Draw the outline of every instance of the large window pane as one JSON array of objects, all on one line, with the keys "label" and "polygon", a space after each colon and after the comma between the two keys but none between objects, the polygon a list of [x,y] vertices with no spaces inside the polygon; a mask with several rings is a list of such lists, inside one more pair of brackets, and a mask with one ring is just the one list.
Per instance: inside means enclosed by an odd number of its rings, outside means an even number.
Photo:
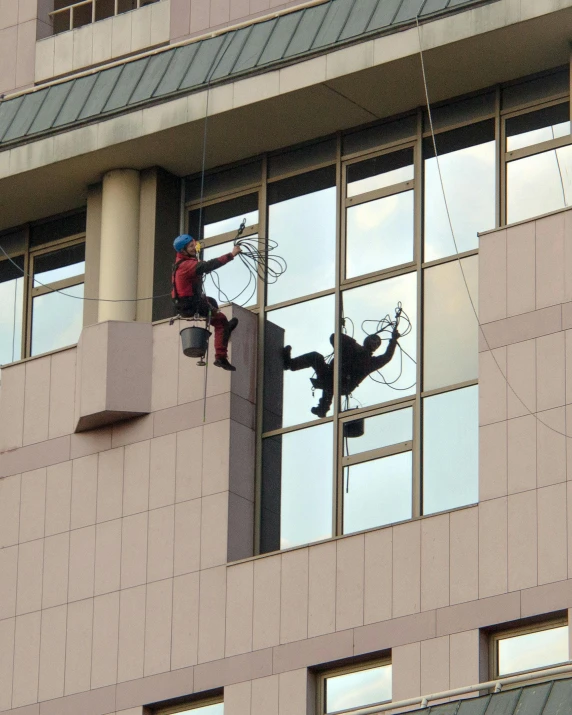
[{"label": "large window pane", "polygon": [[455,260],[426,270],[424,286],[424,390],[431,390],[477,378],[478,370],[478,323],[473,307],[478,310],[478,256],[473,256],[460,261]]},{"label": "large window pane", "polygon": [[412,440],[412,427],[413,409],[409,407],[404,409],[396,410],[371,417],[363,419],[364,431],[362,436],[355,438],[344,438],[344,456],[350,456],[373,450],[379,449]]},{"label": "large window pane", "polygon": [[85,273],[85,244],[83,243],[34,257],[34,287],[41,285],[45,285],[69,278],[81,275]]},{"label": "large window pane", "polygon": [[187,714],[196,715],[224,715],[224,703],[220,702],[209,705],[207,705],[190,708],[187,710],[176,710],[177,715],[183,715]]},{"label": "large window pane", "polygon": [[31,356],[36,355],[77,343],[80,335],[83,323],[83,301],[71,296],[83,297],[85,287],[82,284],[67,288],[63,291],[68,295],[55,292],[48,293],[34,298],[32,305],[32,335]]},{"label": "large window pane", "polygon": [[237,232],[243,219],[246,219],[246,226],[250,226],[258,223],[258,194],[249,194],[234,199],[206,206],[202,209],[197,209],[189,213],[189,233],[196,238],[200,237],[204,239],[227,233]]},{"label": "large window pane", "polygon": [[[252,276],[238,255],[232,263],[205,276],[204,285],[205,293],[221,303],[235,303],[245,306],[249,306],[257,303],[257,276]],[[210,260],[231,252],[234,246],[233,241],[210,247],[204,249],[203,256],[204,260]],[[258,236],[249,236],[253,241],[257,241]]]},{"label": "large window pane", "polygon": [[332,488],[333,426],[331,422],[314,427],[263,439],[261,551],[265,552],[287,548],[332,537]]},{"label": "large window pane", "polygon": [[413,149],[405,149],[397,152],[382,155],[362,162],[349,165],[347,171],[347,196],[351,197],[390,186],[414,179]]},{"label": "large window pane", "polygon": [[[415,393],[416,385],[417,282],[417,273],[409,273],[404,275],[346,291],[342,294],[343,318],[348,334],[354,338],[353,342],[343,339],[342,344],[342,409],[373,405]],[[391,330],[381,332],[382,345],[371,354],[363,346],[363,339],[379,330],[385,315],[394,320],[396,308],[400,303],[404,312],[399,325],[400,338],[392,358],[380,369],[375,368],[388,357],[387,351],[390,344]]]},{"label": "large window pane", "polygon": [[507,167],[507,223],[513,223],[567,207],[572,201],[572,144],[564,147],[510,162]]},{"label": "large window pane", "polygon": [[[439,168],[435,156],[432,139],[424,140],[425,170],[424,204],[425,262],[456,254],[455,247],[447,214],[448,207],[459,253],[478,247],[477,233],[493,228],[495,224],[495,156],[494,123],[487,121],[465,128],[437,135],[436,140],[439,158]],[[446,203],[438,171],[440,166]]]},{"label": "large window pane", "polygon": [[[283,349],[287,344],[291,346],[293,358],[304,356],[320,356],[322,362],[332,355],[333,349],[330,339],[334,328],[334,296],[327,296],[273,311],[267,314],[265,337],[264,421],[264,430],[267,431],[308,421],[317,418],[310,410],[317,404],[320,395],[313,396],[311,379],[314,373],[312,367],[296,370],[284,370]],[[329,371],[329,386],[334,385]]]},{"label": "large window pane", "polygon": [[392,694],[392,665],[386,665],[326,678],[325,685],[325,714],[373,705],[391,700]]},{"label": "large window pane", "polygon": [[344,469],[343,518],[343,533],[346,534],[408,519],[412,517],[412,452],[405,452],[399,454],[350,466]]},{"label": "large window pane", "polygon": [[[0,364],[6,364],[21,359],[22,324],[23,316],[23,297],[24,279],[22,274],[10,261],[3,261],[0,265]],[[14,261],[23,266],[23,261],[20,257]]]},{"label": "large window pane", "polygon": [[269,185],[269,238],[279,244],[274,252],[286,260],[288,269],[276,282],[268,285],[268,304],[274,304],[334,287],[335,276],[336,198],[335,169],[331,167]]},{"label": "large window pane", "polygon": [[569,658],[568,626],[562,626],[521,635],[499,639],[498,644],[498,676],[505,676],[510,674],[567,662]]},{"label": "large window pane", "polygon": [[407,191],[353,206],[347,209],[347,254],[346,277],[351,278],[413,261],[414,209],[414,191]]},{"label": "large window pane", "polygon": [[423,513],[428,514],[452,509],[478,502],[478,387],[474,386],[426,398],[423,402]]},{"label": "large window pane", "polygon": [[507,151],[512,151],[570,134],[570,110],[568,102],[512,118],[506,121],[506,145]]}]

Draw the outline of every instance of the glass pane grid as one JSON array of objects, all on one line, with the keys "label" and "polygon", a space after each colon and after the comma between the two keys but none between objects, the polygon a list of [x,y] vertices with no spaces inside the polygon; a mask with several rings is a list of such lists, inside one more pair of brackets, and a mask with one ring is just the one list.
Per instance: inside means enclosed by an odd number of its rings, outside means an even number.
[{"label": "glass pane grid", "polygon": [[499,638],[497,642],[497,675],[501,677],[531,670],[551,667],[569,661],[569,648],[568,625],[539,630],[524,634]]}]

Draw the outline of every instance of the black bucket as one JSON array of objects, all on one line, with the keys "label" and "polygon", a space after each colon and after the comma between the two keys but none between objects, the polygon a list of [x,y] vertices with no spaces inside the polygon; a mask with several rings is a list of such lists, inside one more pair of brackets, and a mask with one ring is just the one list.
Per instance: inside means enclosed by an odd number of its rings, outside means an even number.
[{"label": "black bucket", "polygon": [[204,356],[207,350],[208,340],[211,334],[207,329],[196,326],[183,328],[180,332],[183,353],[188,357],[193,357],[200,358]]},{"label": "black bucket", "polygon": [[358,438],[363,436],[365,431],[365,422],[364,418],[359,418],[349,422],[345,422],[343,425],[343,434],[344,438]]}]

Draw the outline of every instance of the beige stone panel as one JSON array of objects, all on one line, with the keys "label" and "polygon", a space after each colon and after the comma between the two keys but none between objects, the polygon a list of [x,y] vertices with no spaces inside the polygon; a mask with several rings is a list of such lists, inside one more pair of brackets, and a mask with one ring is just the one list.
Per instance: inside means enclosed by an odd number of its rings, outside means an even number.
[{"label": "beige stone panel", "polygon": [[71,435],[71,451],[70,455],[71,459],[76,459],[102,451],[106,450],[111,448],[111,428],[105,427],[93,431],[76,434]]},{"label": "beige stone panel", "polygon": [[312,59],[280,69],[280,94],[294,91],[326,81],[327,64],[326,55]]},{"label": "beige stone panel", "polygon": [[176,576],[196,571],[200,569],[200,540],[201,518],[201,499],[197,499],[175,505],[175,529],[174,552],[174,575]]},{"label": "beige stone panel", "polygon": [[571,278],[572,272],[572,216],[570,211],[566,211],[564,215],[564,284],[565,301],[572,301],[572,282]]},{"label": "beige stone panel", "polygon": [[227,572],[226,625],[225,656],[227,657],[252,651],[253,588],[253,562],[247,562],[230,567]]},{"label": "beige stone panel", "polygon": [[308,549],[299,549],[282,554],[282,567],[280,605],[280,643],[286,643],[307,638],[308,603]]},{"label": "beige stone panel", "polygon": [[123,515],[125,516],[146,511],[149,507],[150,454],[150,440],[128,445],[125,449],[123,505]]},{"label": "beige stone panel", "polygon": [[93,24],[92,47],[92,60],[94,65],[112,59],[112,36],[113,18],[108,18]]},{"label": "beige stone panel", "polygon": [[275,71],[237,81],[234,88],[234,108],[265,100],[279,95],[280,79],[279,71]]},{"label": "beige stone panel", "polygon": [[44,441],[48,439],[49,406],[50,396],[50,378],[51,356],[25,362],[26,370],[26,381],[24,403],[24,422],[23,445],[27,445]]},{"label": "beige stone panel", "polygon": [[119,592],[99,596],[94,599],[92,659],[91,668],[91,689],[97,688],[115,684],[117,680],[117,669],[119,626],[119,606],[120,596]]},{"label": "beige stone panel", "polygon": [[[351,657],[354,653],[353,629],[346,630],[284,644],[274,648],[272,658],[272,669],[274,673],[281,673],[291,671],[301,667],[310,667]],[[378,643],[373,650],[380,650]]]},{"label": "beige stone panel", "polygon": [[536,377],[537,391],[537,411],[543,411],[565,404],[565,332],[560,332],[536,339],[536,353],[537,373]]},{"label": "beige stone panel", "polygon": [[73,67],[73,32],[68,32],[57,35],[54,39],[54,75],[56,76],[67,73],[72,71]]},{"label": "beige stone panel", "polygon": [[512,494],[536,488],[537,470],[537,422],[534,415],[530,415],[510,420],[507,425],[508,459],[508,493]]},{"label": "beige stone panel", "polygon": [[519,619],[521,615],[519,592],[513,592],[456,605],[436,611],[436,635],[446,635],[508,622]]},{"label": "beige stone panel", "polygon": [[97,596],[119,590],[121,578],[121,552],[122,524],[121,519],[111,521],[96,525],[95,571],[94,582],[94,592]]},{"label": "beige stone panel", "polygon": [[42,2],[39,3],[35,0],[18,0],[18,22],[21,23],[37,19],[41,14],[41,9],[38,5]]},{"label": "beige stone panel", "polygon": [[173,670],[195,665],[198,657],[198,628],[199,606],[199,572],[173,578],[173,622],[171,660],[171,666]]},{"label": "beige stone panel", "polygon": [[420,521],[394,526],[393,533],[393,618],[419,612],[420,608],[421,554]]},{"label": "beige stone panel", "polygon": [[364,596],[364,623],[367,624],[392,618],[392,553],[393,549],[392,536],[392,529],[383,529],[365,533]]},{"label": "beige stone panel", "polygon": [[20,530],[19,539],[20,543],[44,537],[45,515],[46,473],[46,469],[44,468],[22,474],[21,481],[20,522]]},{"label": "beige stone panel", "polygon": [[364,562],[365,558],[364,535],[359,535],[337,540],[336,598],[336,630],[342,630],[363,625],[364,619]]},{"label": "beige stone panel", "polygon": [[567,482],[567,520],[568,526],[567,530],[568,536],[568,578],[572,578],[572,482]]},{"label": "beige stone panel", "polygon": [[173,40],[189,35],[191,7],[191,3],[187,0],[171,0],[169,37]]},{"label": "beige stone panel", "polygon": [[116,447],[123,446],[150,439],[153,435],[153,414],[145,416],[131,419],[118,423],[112,427],[112,447]]},{"label": "beige stone panel", "polygon": [[154,45],[165,42],[168,42],[169,38],[170,24],[170,13],[171,7],[170,3],[162,2],[152,5],[151,10],[151,44]]},{"label": "beige stone panel", "polygon": [[450,601],[452,605],[473,600],[478,598],[478,522],[479,516],[478,507],[450,513]]},{"label": "beige stone panel", "polygon": [[73,461],[72,476],[71,519],[71,528],[75,529],[94,524],[96,519],[97,489],[97,478],[98,456],[94,454]]},{"label": "beige stone panel", "polygon": [[300,715],[307,712],[307,699],[308,677],[307,669],[301,669],[279,674],[279,715]]},{"label": "beige stone panel", "polygon": [[0,29],[4,29],[18,24],[18,3],[13,0],[0,0]]},{"label": "beige stone panel", "polygon": [[202,492],[203,496],[218,493],[229,489],[229,449],[223,447],[230,444],[230,420],[224,420],[211,424],[206,424],[203,429],[203,447]]},{"label": "beige stone panel", "polygon": [[256,444],[255,431],[232,419],[230,425],[230,453],[231,457],[229,467],[229,490],[251,502],[255,501],[255,488],[254,484]]},{"label": "beige stone panel", "polygon": [[479,599],[507,592],[507,497],[501,498],[481,503],[479,507]]},{"label": "beige stone panel", "polygon": [[145,583],[147,579],[148,520],[148,513],[143,513],[123,518],[122,531],[121,558],[121,588],[125,589]]},{"label": "beige stone panel", "polygon": [[21,22],[18,26],[17,48],[16,69],[16,83],[17,87],[33,85],[35,78],[35,47],[37,30],[39,27],[35,19],[25,22]]},{"label": "beige stone panel", "polygon": [[449,636],[442,636],[442,637],[424,641],[420,645],[421,687],[421,693],[425,694],[442,692],[449,689],[450,675],[450,651]]},{"label": "beige stone panel", "polygon": [[18,560],[18,546],[11,546],[13,547],[0,548],[0,620],[14,617],[16,613],[17,572]]},{"label": "beige stone panel", "polygon": [[68,601],[76,601],[92,597],[94,593],[95,549],[95,525],[71,531],[70,536],[69,580],[68,589]]},{"label": "beige stone panel", "polygon": [[430,610],[449,605],[450,600],[449,591],[449,583],[450,551],[449,542],[450,530],[449,515],[445,514],[422,520],[421,525],[421,611]]},{"label": "beige stone panel", "polygon": [[564,269],[565,262],[564,249],[564,213],[557,213],[550,216],[547,216],[536,221],[536,307],[540,308],[565,302]]},{"label": "beige stone panel", "polygon": [[145,630],[145,648],[144,675],[145,677],[170,670],[172,615],[173,591],[173,578],[149,584],[147,588]]},{"label": "beige stone panel", "polygon": [[226,589],[226,566],[221,566],[201,571],[200,576],[199,630],[198,651],[198,662],[202,663],[213,660],[224,658],[225,636],[225,611]]},{"label": "beige stone panel", "polygon": [[132,13],[131,34],[131,50],[134,51],[148,48],[151,44],[151,6],[144,7]]},{"label": "beige stone panel", "polygon": [[508,228],[506,241],[507,259],[507,316],[511,316],[532,311],[536,309],[536,283],[535,250],[536,246],[535,239],[535,225],[533,221]]},{"label": "beige stone panel", "polygon": [[62,533],[45,538],[44,547],[42,601],[42,609],[49,608],[67,603],[68,593],[69,547],[70,537],[69,533]]},{"label": "beige stone panel", "polygon": [[254,589],[253,612],[253,650],[261,649],[277,645],[280,641],[281,580],[282,555],[276,555],[254,561]]},{"label": "beige stone panel", "polygon": [[16,618],[14,650],[12,705],[15,708],[37,702],[38,690],[41,613],[37,612],[21,616]]},{"label": "beige stone panel", "polygon": [[10,545],[17,544],[19,539],[19,525],[21,482],[21,475],[14,475],[0,480],[0,548]]},{"label": "beige stone panel", "polygon": [[40,540],[29,542],[19,545],[16,614],[20,615],[41,609],[44,541]]},{"label": "beige stone panel", "polygon": [[483,501],[500,497],[507,494],[507,422],[502,422],[493,424],[481,426],[479,430],[479,499]]},{"label": "beige stone panel", "polygon": [[120,591],[119,645],[118,650],[118,682],[122,682],[143,677],[144,654],[146,586],[140,586],[135,588]]},{"label": "beige stone panel", "polygon": [[148,544],[147,577],[148,582],[160,580],[173,577],[174,539],[174,506],[149,511]]},{"label": "beige stone panel", "polygon": [[[144,108],[142,116],[143,128],[143,133],[147,135],[186,123],[189,119],[188,112],[189,98],[184,97],[167,103]],[[164,380],[170,390],[178,391],[179,397],[179,402],[186,402],[189,394],[196,394],[198,386],[192,384],[191,374],[188,372],[189,368],[188,358],[183,358],[187,361],[186,366],[187,373],[183,373],[183,359],[181,358],[179,364],[179,385],[177,385],[177,375],[162,376],[158,379]],[[181,349],[179,343],[179,335],[175,328],[171,328],[173,338],[176,338],[177,342],[172,344],[170,348],[176,348],[179,354]],[[166,348],[162,354],[172,351]]]},{"label": "beige stone panel", "polygon": [[4,453],[0,452],[0,478],[6,477],[66,461],[69,459],[70,449],[70,439],[69,436],[31,445],[18,449]]},{"label": "beige stone panel", "polygon": [[228,23],[230,19],[230,4],[229,0],[211,0],[210,5],[210,25],[211,27]]},{"label": "beige stone panel", "polygon": [[152,396],[152,407],[153,411],[169,408],[177,405],[178,377],[178,362],[180,349],[179,338],[176,330],[167,323],[162,323],[153,327],[153,373]]},{"label": "beige stone panel", "polygon": [[149,498],[149,508],[153,509],[173,504],[175,500],[176,442],[176,435],[172,434],[152,439],[150,443],[150,475]]},{"label": "beige stone panel", "polygon": [[239,683],[224,687],[224,711],[226,715],[250,715],[251,711],[251,681]]},{"label": "beige stone panel", "polygon": [[10,619],[0,620],[0,709],[1,711],[10,709],[12,697],[13,669],[14,644],[15,628],[15,618]]},{"label": "beige stone panel", "polygon": [[506,259],[507,243],[507,231],[503,230],[488,234],[480,237],[479,254],[479,318],[483,324],[502,319],[507,317],[507,263]]},{"label": "beige stone panel", "polygon": [[507,378],[510,385],[507,392],[508,404],[508,418],[527,415],[536,410],[536,345],[535,340],[529,340],[507,346]]},{"label": "beige stone panel", "polygon": [[279,703],[279,675],[273,675],[268,677],[256,679],[252,683],[251,715],[278,715]]},{"label": "beige stone panel", "polygon": [[120,518],[122,515],[124,448],[117,448],[99,454],[98,473],[97,502],[96,518],[99,523]]},{"label": "beige stone panel", "polygon": [[15,88],[16,84],[16,63],[17,41],[17,25],[0,30],[0,92],[9,91]]},{"label": "beige stone panel", "polygon": [[115,58],[127,54],[131,51],[131,40],[132,18],[133,13],[124,13],[114,17],[112,23],[112,56]]},{"label": "beige stone panel", "polygon": [[392,692],[393,700],[395,701],[417,696],[421,695],[421,652],[420,643],[413,643],[397,647],[392,649]]},{"label": "beige stone panel", "polygon": [[566,505],[566,484],[558,484],[537,490],[538,526],[538,581],[539,585],[561,580],[567,578],[567,540]]},{"label": "beige stone panel", "polygon": [[565,368],[566,372],[565,376],[566,386],[566,404],[570,404],[572,401],[572,330],[567,330],[565,334]]},{"label": "beige stone panel", "polygon": [[51,358],[50,389],[48,436],[51,439],[69,434],[73,431],[75,380],[76,350],[72,349],[53,354]]},{"label": "beige stone panel", "polygon": [[181,502],[201,497],[202,481],[202,473],[203,427],[198,427],[176,433],[176,502]]},{"label": "beige stone panel", "polygon": [[93,598],[68,604],[65,675],[65,695],[81,692],[90,689],[92,647],[93,625]]},{"label": "beige stone panel", "polygon": [[201,553],[201,568],[209,568],[226,563],[227,559],[228,513],[228,491],[202,498],[201,523],[201,537],[200,541]]},{"label": "beige stone panel", "polygon": [[544,412],[537,413],[536,419],[537,435],[537,486],[541,487],[567,481],[566,460],[566,408],[562,407]]},{"label": "beige stone panel", "polygon": [[41,631],[38,700],[42,701],[62,697],[64,692],[65,657],[67,621],[67,605],[62,605],[57,607],[48,609],[43,611],[41,621]]},{"label": "beige stone panel", "polygon": [[537,566],[537,554],[538,548],[536,491],[534,490],[508,496],[508,590],[513,591],[536,586],[538,577]]},{"label": "beige stone panel", "polygon": [[480,634],[478,629],[453,634],[449,637],[450,663],[450,679],[449,688],[455,688],[472,685],[479,682],[479,646]]},{"label": "beige stone panel", "polygon": [[209,16],[210,4],[209,0],[190,0],[191,7],[190,22],[190,33],[192,34],[208,28],[209,26]]},{"label": "beige stone panel", "polygon": [[507,400],[506,367],[506,348],[501,348],[491,352],[487,351],[479,354],[479,425],[487,425],[507,419]]},{"label": "beige stone panel", "polygon": [[[20,364],[7,368],[3,368],[1,376],[2,382],[0,405],[0,452],[21,447],[23,443],[24,397],[26,370],[25,364]],[[2,47],[2,40],[0,31],[0,47]]]},{"label": "beige stone panel", "polygon": [[71,507],[72,462],[68,461],[47,468],[45,524],[45,535],[48,536],[66,531],[70,529]]},{"label": "beige stone panel", "polygon": [[[202,368],[197,366],[196,362],[184,355],[178,342],[178,404],[182,404],[203,399],[205,388],[204,382],[206,374]],[[159,130],[185,123],[189,121],[188,112],[188,98],[181,99],[173,101],[173,106],[163,105],[163,109],[160,114],[157,107],[149,108],[157,110],[153,113],[147,111],[144,120],[146,127],[151,128],[154,123]]]},{"label": "beige stone panel", "polygon": [[330,542],[309,547],[309,586],[308,609],[308,638],[336,631],[336,542]]},{"label": "beige stone panel", "polygon": [[563,610],[568,608],[572,598],[572,580],[566,580],[548,584],[521,591],[522,613],[522,617],[541,615],[557,611]]},{"label": "beige stone panel", "polygon": [[88,24],[73,31],[73,47],[72,64],[74,70],[82,69],[92,64],[93,46],[93,24]]}]

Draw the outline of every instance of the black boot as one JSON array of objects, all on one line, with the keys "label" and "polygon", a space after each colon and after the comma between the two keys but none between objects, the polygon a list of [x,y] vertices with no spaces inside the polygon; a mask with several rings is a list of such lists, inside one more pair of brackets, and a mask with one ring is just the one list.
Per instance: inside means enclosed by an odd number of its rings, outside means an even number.
[{"label": "black boot", "polygon": [[223,332],[223,338],[227,343],[230,338],[232,333],[236,327],[238,323],[238,318],[232,317],[227,323],[224,327]]},{"label": "black boot", "polygon": [[282,356],[283,360],[284,370],[290,369],[292,360],[291,355],[291,351],[292,349],[290,345],[288,345],[283,347],[282,352]]},{"label": "black boot", "polygon": [[230,363],[226,357],[224,358],[216,358],[214,361],[214,366],[219,367],[227,371],[236,371],[236,368],[231,364]]}]

